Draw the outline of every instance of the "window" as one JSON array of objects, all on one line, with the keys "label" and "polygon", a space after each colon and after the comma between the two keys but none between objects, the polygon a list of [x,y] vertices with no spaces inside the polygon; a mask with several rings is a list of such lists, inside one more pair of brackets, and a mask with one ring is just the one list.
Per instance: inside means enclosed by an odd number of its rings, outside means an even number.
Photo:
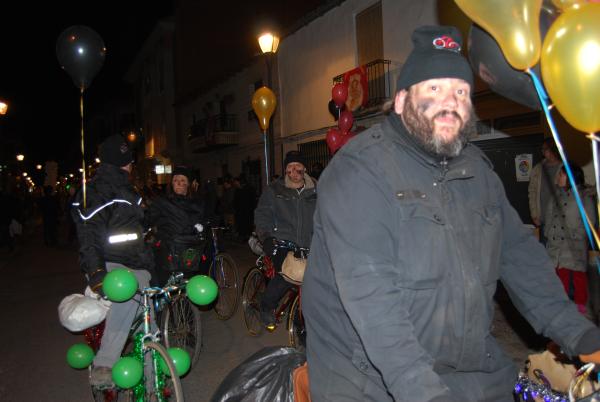
[{"label": "window", "polygon": [[363,65],[375,60],[383,59],[383,40],[382,17],[382,9],[381,2],[378,2],[356,15],[356,33],[357,45],[358,65]]}]

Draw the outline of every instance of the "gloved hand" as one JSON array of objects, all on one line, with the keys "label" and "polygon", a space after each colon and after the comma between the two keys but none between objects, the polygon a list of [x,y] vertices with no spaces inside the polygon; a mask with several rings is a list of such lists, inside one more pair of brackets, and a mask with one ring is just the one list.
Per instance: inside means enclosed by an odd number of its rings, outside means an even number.
[{"label": "gloved hand", "polygon": [[103,270],[98,269],[98,270],[91,274],[88,278],[88,285],[93,292],[98,294],[102,297],[105,296],[102,288],[103,282],[104,276],[105,278],[107,271]]},{"label": "gloved hand", "polygon": [[275,238],[273,237],[269,237],[267,238],[266,238],[262,245],[263,250],[265,255],[272,256],[275,250]]}]

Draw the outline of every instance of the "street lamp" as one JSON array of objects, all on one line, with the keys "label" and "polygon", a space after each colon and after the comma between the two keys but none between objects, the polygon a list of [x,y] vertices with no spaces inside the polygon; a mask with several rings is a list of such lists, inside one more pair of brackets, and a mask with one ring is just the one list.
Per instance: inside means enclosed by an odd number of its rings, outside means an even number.
[{"label": "street lamp", "polygon": [[18,161],[20,162],[23,161],[25,157],[24,156],[23,154],[20,154],[16,155],[17,162]]},{"label": "street lamp", "polygon": [[0,101],[0,115],[6,115],[8,109],[8,105],[3,101]]},{"label": "street lamp", "polygon": [[[270,32],[266,32],[258,37],[258,42],[262,52],[264,54],[267,68],[267,87],[273,91],[272,82],[272,67],[274,55],[277,51],[280,39],[278,36]],[[268,128],[267,138],[269,154],[268,156],[271,162],[269,165],[270,177],[274,177],[275,172],[274,165],[274,157],[275,153],[274,148],[274,135],[273,126],[271,123]]]}]

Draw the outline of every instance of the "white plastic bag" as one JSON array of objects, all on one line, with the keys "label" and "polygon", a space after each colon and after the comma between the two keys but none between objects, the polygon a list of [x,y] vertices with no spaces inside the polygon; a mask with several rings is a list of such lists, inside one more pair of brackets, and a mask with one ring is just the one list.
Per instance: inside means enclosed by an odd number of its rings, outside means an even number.
[{"label": "white plastic bag", "polygon": [[73,294],[65,297],[59,305],[58,310],[59,319],[62,325],[71,332],[78,332],[84,330],[98,324],[104,320],[108,311],[110,308],[111,302],[100,298],[97,294],[93,292],[87,287],[85,291],[85,295],[79,294]]}]

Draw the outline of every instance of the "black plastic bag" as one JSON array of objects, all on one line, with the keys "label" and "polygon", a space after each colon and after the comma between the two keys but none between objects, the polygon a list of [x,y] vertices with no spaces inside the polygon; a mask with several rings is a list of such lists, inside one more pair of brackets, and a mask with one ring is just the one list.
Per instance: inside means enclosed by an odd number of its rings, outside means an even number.
[{"label": "black plastic bag", "polygon": [[292,377],[294,369],[302,365],[306,360],[305,354],[293,348],[285,347],[265,347],[251,356],[228,374],[211,398],[211,402],[294,402]]}]

